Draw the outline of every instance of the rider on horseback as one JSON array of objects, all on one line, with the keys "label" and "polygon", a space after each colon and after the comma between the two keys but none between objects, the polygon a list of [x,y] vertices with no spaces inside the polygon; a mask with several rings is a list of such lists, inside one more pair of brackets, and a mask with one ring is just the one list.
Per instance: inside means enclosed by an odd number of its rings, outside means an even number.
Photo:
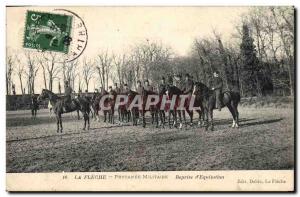
[{"label": "rider on horseback", "polygon": [[143,93],[143,87],[140,80],[138,80],[137,83],[137,87],[136,92],[140,95],[144,94]]},{"label": "rider on horseback", "polygon": [[182,80],[182,75],[180,74],[176,75],[175,75],[174,79],[175,77],[175,86],[177,87],[182,91],[184,91],[184,84]]},{"label": "rider on horseback", "polygon": [[167,85],[165,79],[165,77],[162,77],[159,85],[158,86],[158,90],[159,94],[163,93],[163,95],[166,91],[167,87],[166,88]]},{"label": "rider on horseback", "polygon": [[191,95],[193,91],[194,82],[192,80],[189,74],[187,73],[185,76],[184,86],[183,88],[183,92],[184,94],[188,94]]},{"label": "rider on horseback", "polygon": [[116,93],[119,94],[121,93],[121,88],[117,86],[119,85],[116,83],[114,83],[114,88],[113,88]]},{"label": "rider on horseback", "polygon": [[64,103],[64,107],[66,112],[71,111],[71,107],[72,101],[71,95],[73,91],[71,87],[69,86],[69,82],[67,81],[65,81],[65,92]]},{"label": "rider on horseback", "polygon": [[153,87],[150,85],[148,80],[145,80],[144,85],[145,83],[144,90],[149,91],[153,91]]},{"label": "rider on horseback", "polygon": [[223,82],[221,78],[220,76],[219,78],[219,73],[220,72],[216,71],[214,72],[213,73],[212,85],[212,89],[215,93],[216,97],[216,102],[218,110],[221,111],[222,104],[220,103],[222,103],[221,98],[222,100],[222,92]]}]

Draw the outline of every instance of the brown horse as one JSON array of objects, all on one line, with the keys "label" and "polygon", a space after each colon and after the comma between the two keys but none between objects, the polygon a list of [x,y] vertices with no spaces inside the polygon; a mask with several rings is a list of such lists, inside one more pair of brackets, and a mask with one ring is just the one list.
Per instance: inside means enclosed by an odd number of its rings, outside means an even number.
[{"label": "brown horse", "polygon": [[[143,89],[142,94],[142,109],[141,111],[143,123],[143,127],[146,127],[145,114],[148,110],[151,114],[152,119],[152,123],[153,125],[155,121],[156,123],[156,127],[158,127],[159,121],[158,116],[160,109],[159,101],[158,103],[147,106],[146,105],[147,102],[151,103],[150,102],[150,100],[148,100],[149,96],[157,96],[157,98],[160,98],[158,94],[153,91]],[[149,109],[145,109],[148,108],[149,106]]]},{"label": "brown horse", "polygon": [[[176,100],[175,104],[174,109],[170,109],[169,114],[170,112],[172,116],[173,114],[173,119],[174,121],[173,126],[177,126],[177,114],[179,117],[179,128],[182,128],[182,115],[185,123],[186,126],[187,124],[185,113],[185,111],[187,112],[190,118],[190,122],[192,125],[193,121],[193,111],[189,109],[189,102],[185,101],[184,104],[184,109],[182,110],[178,109],[179,106],[181,102],[181,100],[180,96],[183,95],[183,92],[177,87],[173,85],[168,85],[167,88],[167,92],[166,90],[169,99],[172,99],[173,95],[176,95]],[[169,127],[170,125],[170,114],[169,116]]]},{"label": "brown horse", "polygon": [[[211,125],[211,130],[215,129],[214,128],[213,117],[213,110],[216,109],[216,97],[214,91],[209,89],[206,85],[200,82],[196,82],[194,86],[193,94],[197,96],[201,99],[204,111],[205,118],[206,124],[206,131]],[[233,118],[232,128],[233,127],[234,129],[234,127],[238,128],[240,126],[238,124],[239,120],[238,105],[240,101],[240,93],[231,91],[227,91],[223,93],[222,98],[222,108],[226,106],[229,110]]]},{"label": "brown horse", "polygon": [[49,99],[50,102],[53,107],[53,110],[56,116],[57,122],[57,132],[61,131],[61,134],[63,130],[62,123],[62,115],[63,113],[67,113],[79,110],[82,112],[84,119],[84,125],[83,130],[87,129],[86,128],[86,124],[88,124],[88,130],[90,127],[89,117],[90,109],[89,102],[88,102],[84,99],[79,97],[75,99],[72,99],[72,102],[69,107],[70,108],[67,112],[65,109],[64,102],[64,98],[61,98],[49,90],[45,89],[43,89],[37,100],[40,101],[40,100]]},{"label": "brown horse", "polygon": [[131,114],[132,121],[132,125],[135,126],[137,126],[139,118],[139,108],[135,106],[133,107],[131,107],[131,105],[134,100],[138,94],[136,91],[130,90],[129,90],[127,94],[128,97],[126,106],[127,110],[129,110]]}]

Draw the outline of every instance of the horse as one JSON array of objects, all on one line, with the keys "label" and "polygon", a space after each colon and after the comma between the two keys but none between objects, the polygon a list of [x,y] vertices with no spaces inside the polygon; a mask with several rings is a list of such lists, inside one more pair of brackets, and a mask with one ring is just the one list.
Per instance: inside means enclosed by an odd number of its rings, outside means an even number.
[{"label": "horse", "polygon": [[130,90],[129,90],[127,94],[128,98],[126,106],[126,108],[130,111],[132,119],[132,124],[133,126],[137,126],[139,117],[139,108],[135,106],[130,108],[130,106],[132,102],[134,99],[138,94],[136,91]]},{"label": "horse", "polygon": [[159,105],[159,109],[158,111],[161,122],[161,127],[162,125],[163,129],[166,121],[165,110],[166,112],[166,107],[162,108],[161,107],[162,101],[164,96],[166,96],[166,91],[167,91],[165,86],[161,88],[158,88],[158,91],[159,101],[157,105],[158,107]]},{"label": "horse", "polygon": [[154,120],[156,122],[156,126],[158,129],[158,123],[159,125],[158,118],[158,114],[160,109],[160,105],[154,104],[149,106],[149,109],[146,109],[146,103],[149,95],[154,95],[158,96],[158,94],[153,91],[149,90],[147,90],[143,89],[142,94],[142,111],[141,109],[142,115],[143,125],[144,129],[146,126],[145,115],[146,111],[150,111],[152,119],[152,124],[154,124]]},{"label": "horse", "polygon": [[[194,86],[193,93],[195,95],[201,98],[203,106],[206,124],[205,128],[206,128],[207,131],[210,125],[211,130],[215,129],[214,128],[213,117],[213,110],[216,109],[216,97],[214,91],[209,89],[206,85],[200,82],[196,82]],[[222,108],[226,106],[229,110],[232,116],[233,120],[231,128],[238,128],[239,126],[239,118],[238,105],[240,101],[241,97],[239,92],[229,91],[225,91],[222,95]]]},{"label": "horse", "polygon": [[38,108],[39,110],[39,105],[37,99],[37,97],[33,95],[31,98],[30,109],[31,109],[31,113],[33,118],[36,118],[37,112]]},{"label": "horse", "polygon": [[97,120],[100,121],[99,110],[100,112],[100,103],[99,105],[101,98],[101,94],[99,93],[95,93],[92,98],[91,100],[92,116],[96,122]]},{"label": "horse", "polygon": [[[125,103],[123,104],[118,106],[118,116],[119,122],[125,122],[123,121],[129,122],[131,117],[131,114],[129,110],[127,110],[127,103],[125,102],[125,98],[121,98],[120,101],[120,103]],[[126,94],[122,93],[121,93],[118,95],[126,96]]]},{"label": "horse", "polygon": [[[185,101],[184,104],[184,109],[182,110],[177,110],[181,101],[180,96],[181,95],[183,95],[183,92],[177,87],[173,85],[167,85],[167,90],[166,92],[170,100],[171,98],[172,100],[173,95],[177,95],[175,104],[174,109],[170,109],[171,114],[172,114],[175,121],[174,120],[173,126],[177,126],[177,115],[178,113],[180,123],[179,128],[181,129],[183,125],[182,122],[182,115],[185,122],[185,125],[187,125],[186,117],[185,115],[185,111],[189,114],[190,118],[190,123],[192,126],[193,120],[193,110],[192,112],[189,108],[189,102]],[[170,114],[169,116],[169,127],[170,125]]]},{"label": "horse", "polygon": [[49,90],[45,89],[43,89],[37,100],[38,102],[45,99],[49,99],[50,102],[53,107],[53,110],[56,116],[57,122],[57,130],[58,134],[60,129],[61,134],[63,130],[62,123],[62,115],[63,113],[67,113],[78,110],[82,112],[84,119],[84,125],[83,130],[87,129],[86,128],[86,124],[88,124],[87,130],[88,129],[89,131],[90,125],[89,118],[90,108],[89,103],[84,99],[80,97],[76,98],[77,99],[72,99],[72,103],[70,105],[70,110],[66,111],[65,109],[64,98],[61,98]]},{"label": "horse", "polygon": [[50,101],[48,101],[48,106],[47,106],[49,110],[49,116],[52,117],[52,114],[53,106],[52,106]]}]

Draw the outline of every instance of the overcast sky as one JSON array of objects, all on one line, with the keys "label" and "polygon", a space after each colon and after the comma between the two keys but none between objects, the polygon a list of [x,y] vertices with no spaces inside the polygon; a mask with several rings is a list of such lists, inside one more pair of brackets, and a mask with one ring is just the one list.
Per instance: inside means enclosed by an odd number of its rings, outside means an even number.
[{"label": "overcast sky", "polygon": [[[200,37],[212,36],[213,29],[222,34],[223,39],[228,40],[235,29],[235,25],[241,14],[248,11],[249,7],[71,7],[65,8],[77,13],[85,22],[87,27],[89,38],[87,47],[83,55],[88,58],[93,58],[101,51],[107,50],[119,54],[126,53],[134,44],[147,40],[160,42],[172,48],[175,53],[179,55],[187,55],[195,38]],[[54,7],[7,7],[7,47],[11,50],[22,52],[22,48],[26,11],[31,10],[53,12]],[[42,79],[40,74],[36,86],[36,92],[39,93],[42,88]],[[17,87],[17,93],[20,94],[19,82],[15,76],[14,80]],[[94,80],[91,85],[90,92],[94,87]],[[57,91],[57,84],[54,84],[54,91]]]}]

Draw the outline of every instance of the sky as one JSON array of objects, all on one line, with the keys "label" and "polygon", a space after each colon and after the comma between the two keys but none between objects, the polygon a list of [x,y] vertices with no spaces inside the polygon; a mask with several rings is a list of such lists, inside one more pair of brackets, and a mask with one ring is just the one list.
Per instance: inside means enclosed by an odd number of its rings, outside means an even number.
[{"label": "sky", "polygon": [[[76,13],[83,19],[86,25],[88,33],[88,43],[86,49],[81,56],[92,60],[98,54],[103,51],[108,51],[117,54],[121,54],[125,53],[135,45],[146,40],[157,42],[172,48],[175,54],[182,56],[187,55],[191,48],[194,39],[197,38],[213,36],[212,30],[222,34],[222,39],[228,40],[234,32],[236,23],[240,20],[240,15],[250,10],[249,7],[62,7]],[[54,12],[55,7],[7,7],[6,24],[7,37],[6,40],[7,51],[12,51],[22,53],[27,49],[22,49],[25,21],[26,11],[31,10],[47,12]],[[36,79],[36,93],[40,92],[43,87],[41,72]],[[13,79],[16,85],[17,94],[20,94],[19,82],[16,75]],[[93,80],[90,86],[90,92],[97,85],[97,81]],[[54,84],[54,92],[57,91],[58,84]]]}]

